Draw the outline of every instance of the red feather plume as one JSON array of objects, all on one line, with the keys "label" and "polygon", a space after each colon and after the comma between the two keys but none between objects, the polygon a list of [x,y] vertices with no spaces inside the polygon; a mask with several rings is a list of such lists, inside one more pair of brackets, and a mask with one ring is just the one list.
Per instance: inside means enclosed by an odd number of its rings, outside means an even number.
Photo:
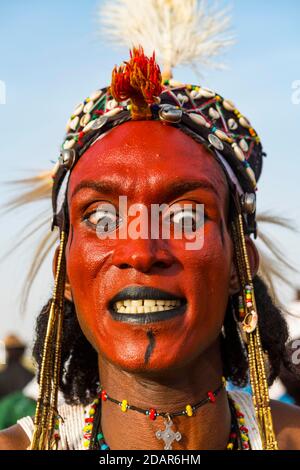
[{"label": "red feather plume", "polygon": [[145,56],[143,48],[140,45],[138,49],[134,47],[130,54],[130,60],[119,67],[115,67],[112,73],[111,92],[115,100],[119,102],[130,99],[132,107],[131,109],[132,119],[150,119],[152,115],[149,105],[155,102],[155,98],[162,92],[162,79],[160,69],[155,60],[155,52],[150,58]]}]

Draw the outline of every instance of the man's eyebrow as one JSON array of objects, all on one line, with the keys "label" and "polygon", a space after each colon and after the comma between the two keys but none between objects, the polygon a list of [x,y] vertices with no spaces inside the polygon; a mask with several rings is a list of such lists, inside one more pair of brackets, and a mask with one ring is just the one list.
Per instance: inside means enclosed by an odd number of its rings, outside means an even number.
[{"label": "man's eyebrow", "polygon": [[164,188],[163,193],[164,199],[168,200],[172,200],[185,194],[191,191],[198,189],[202,189],[213,192],[217,195],[217,191],[213,184],[209,181],[204,179],[202,180],[189,180],[177,181],[173,183],[168,187]]},{"label": "man's eyebrow", "polygon": [[83,180],[75,187],[71,195],[71,199],[80,191],[83,189],[91,189],[99,193],[106,194],[119,193],[121,189],[121,187],[118,183],[112,182],[108,182],[104,181],[100,182],[89,180]]},{"label": "man's eyebrow", "polygon": [[[167,200],[172,200],[189,192],[197,189],[201,189],[208,190],[217,194],[217,190],[211,182],[203,179],[203,180],[178,180],[163,189],[161,193],[162,199]],[[124,191],[124,187],[115,182],[111,181],[101,181],[83,180],[75,187],[71,195],[71,199],[80,191],[83,189],[91,189],[99,193],[108,195],[115,194],[120,194]]]}]

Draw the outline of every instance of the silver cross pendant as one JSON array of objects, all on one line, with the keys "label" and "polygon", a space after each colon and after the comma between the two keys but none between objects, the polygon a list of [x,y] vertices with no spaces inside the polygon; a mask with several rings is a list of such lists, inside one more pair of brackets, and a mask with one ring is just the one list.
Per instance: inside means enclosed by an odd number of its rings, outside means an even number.
[{"label": "silver cross pendant", "polygon": [[175,432],[171,429],[173,425],[173,423],[170,417],[168,415],[167,420],[164,421],[165,429],[162,431],[157,431],[155,436],[159,439],[163,439],[163,440],[165,444],[164,449],[167,450],[172,450],[172,444],[175,440],[179,441],[182,437],[180,432]]}]

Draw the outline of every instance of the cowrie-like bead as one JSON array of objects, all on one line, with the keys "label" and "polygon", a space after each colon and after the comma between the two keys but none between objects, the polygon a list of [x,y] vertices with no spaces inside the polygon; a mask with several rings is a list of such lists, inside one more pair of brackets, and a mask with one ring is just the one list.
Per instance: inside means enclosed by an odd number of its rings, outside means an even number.
[{"label": "cowrie-like bead", "polygon": [[84,105],[85,104],[81,103],[77,105],[74,110],[72,114],[72,116],[78,116],[83,111]]},{"label": "cowrie-like bead", "polygon": [[226,99],[224,100],[223,101],[223,105],[226,110],[229,111],[233,112],[236,109],[234,103],[231,101]]},{"label": "cowrie-like bead", "polygon": [[90,122],[91,118],[91,114],[87,113],[85,114],[84,114],[80,120],[80,126],[83,127],[84,127]]},{"label": "cowrie-like bead", "polygon": [[215,97],[216,93],[212,90],[208,88],[206,88],[204,87],[199,90],[200,95],[205,98],[211,98]]},{"label": "cowrie-like bead", "polygon": [[220,118],[220,116],[219,112],[212,107],[210,107],[209,110],[209,116],[214,120],[216,120]]},{"label": "cowrie-like bead", "polygon": [[71,138],[73,139],[69,139],[65,141],[63,145],[63,149],[67,149],[66,150],[70,149],[74,146],[76,142],[75,139]]},{"label": "cowrie-like bead", "polygon": [[249,146],[246,140],[245,139],[241,139],[239,143],[240,146],[243,151],[246,152],[249,150]]},{"label": "cowrie-like bead", "polygon": [[94,106],[94,102],[91,100],[87,102],[84,107],[83,112],[85,113],[89,113],[92,109]]},{"label": "cowrie-like bead", "polygon": [[189,113],[189,117],[196,123],[202,126],[209,127],[210,127],[210,124],[206,121],[204,117],[196,113]]},{"label": "cowrie-like bead", "polygon": [[90,97],[90,100],[94,101],[94,102],[100,98],[103,93],[101,90],[98,90],[94,91],[94,92],[90,94],[89,99]]},{"label": "cowrie-like bead", "polygon": [[238,128],[238,124],[235,119],[231,118],[228,121],[228,126],[230,130],[236,130]]},{"label": "cowrie-like bead", "polygon": [[246,117],[242,116],[239,119],[239,121],[240,125],[246,128],[250,128],[251,126],[250,122],[249,121]]},{"label": "cowrie-like bead", "polygon": [[79,116],[74,117],[70,122],[69,125],[70,129],[76,131],[77,127],[79,123]]},{"label": "cowrie-like bead", "polygon": [[245,156],[243,152],[239,146],[234,142],[232,145],[232,147],[237,158],[242,162],[245,160]]}]

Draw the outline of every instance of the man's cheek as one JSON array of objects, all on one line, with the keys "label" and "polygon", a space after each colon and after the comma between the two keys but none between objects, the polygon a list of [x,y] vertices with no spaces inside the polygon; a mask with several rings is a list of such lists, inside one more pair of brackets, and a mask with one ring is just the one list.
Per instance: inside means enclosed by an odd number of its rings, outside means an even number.
[{"label": "man's cheek", "polygon": [[71,286],[72,290],[75,294],[81,292],[85,290],[87,284],[89,284],[90,280],[93,276],[93,258],[94,258],[84,245],[80,243],[73,243],[72,249],[69,252],[67,258],[67,272],[68,276]]},{"label": "man's cheek", "polygon": [[101,265],[102,261],[105,256],[105,250],[103,246],[99,240],[95,240],[95,236],[84,236],[80,234],[76,235],[76,231],[73,238],[72,246],[69,250],[68,257],[68,262],[72,270],[80,268],[81,273],[82,270],[86,273],[97,269],[97,266]]}]

